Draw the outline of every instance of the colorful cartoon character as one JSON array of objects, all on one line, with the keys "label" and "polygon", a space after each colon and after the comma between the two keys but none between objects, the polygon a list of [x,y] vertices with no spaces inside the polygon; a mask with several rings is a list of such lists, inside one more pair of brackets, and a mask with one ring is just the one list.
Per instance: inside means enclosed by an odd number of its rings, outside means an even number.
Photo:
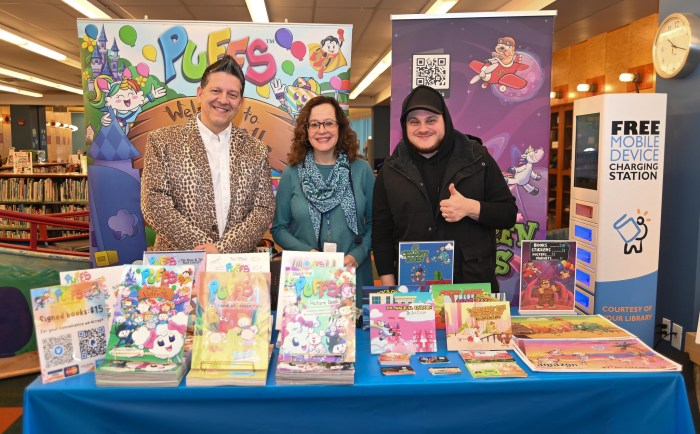
[{"label": "colorful cartoon character", "polygon": [[280,104],[280,107],[294,117],[298,115],[305,104],[313,98],[319,95],[321,91],[320,86],[313,78],[304,78],[300,77],[295,80],[294,85],[284,85],[280,79],[276,78],[270,81],[269,85]]},{"label": "colorful cartoon character", "polygon": [[536,309],[541,309],[546,306],[555,307],[555,302],[554,297],[555,293],[562,291],[559,287],[552,283],[549,279],[544,278],[540,280],[540,285],[535,291],[534,297],[539,299],[536,305]]},{"label": "colorful cartoon character", "polygon": [[309,60],[312,67],[318,71],[318,79],[323,78],[324,72],[330,72],[348,64],[341,50],[344,40],[344,29],[338,29],[337,33],[338,37],[330,35],[321,40],[320,44],[312,43],[308,45],[310,56]]},{"label": "colorful cartoon character", "polygon": [[131,335],[134,329],[126,324],[122,323],[122,324],[118,325],[116,329],[116,334],[119,339],[115,346],[120,347],[130,346],[134,343]]},{"label": "colorful cartoon character", "polygon": [[147,342],[145,346],[150,349],[151,354],[162,359],[167,359],[170,364],[174,356],[180,362],[179,354],[184,345],[184,338],[183,334],[185,331],[184,327],[180,327],[176,324],[172,323],[167,325],[159,325],[152,333],[151,339]]},{"label": "colorful cartoon character", "polygon": [[471,61],[469,65],[470,69],[477,73],[470,81],[470,85],[482,81],[481,88],[487,88],[489,84],[498,86],[498,90],[502,93],[506,91],[508,87],[516,89],[522,89],[529,83],[515,73],[527,69],[528,65],[522,63],[522,55],[516,53],[515,46],[515,40],[511,37],[503,37],[498,39],[497,44],[492,54],[493,57],[483,62],[475,60]]},{"label": "colorful cartoon character", "polygon": [[534,277],[540,274],[540,267],[538,267],[533,261],[529,261],[524,264],[523,265],[523,269],[522,274],[523,278],[529,278]]},{"label": "colorful cartoon character", "polygon": [[[115,81],[111,76],[103,75],[96,77],[95,96],[90,102],[106,114],[101,119],[102,125],[106,126],[111,124],[112,121],[110,111],[112,111],[117,121],[124,132],[128,134],[131,125],[142,111],[142,107],[147,101],[151,102],[158,98],[163,97],[166,93],[165,88],[152,86],[151,92],[144,96],[143,90],[137,81],[132,78],[132,74],[129,69],[125,69],[123,73],[123,78],[119,81]],[[141,70],[147,69],[140,65]]]},{"label": "colorful cartoon character", "polygon": [[380,320],[372,323],[370,327],[375,327],[379,329],[379,340],[381,341],[395,335],[395,331],[390,327],[388,323]]},{"label": "colorful cartoon character", "polygon": [[533,170],[533,165],[540,162],[544,157],[544,148],[533,149],[532,146],[529,146],[521,156],[520,165],[516,167],[511,167],[504,173],[504,177],[509,186],[512,185],[518,185],[523,187],[530,195],[537,195],[540,189],[530,184],[530,180],[538,180],[542,178],[541,175]]},{"label": "colorful cartoon character", "polygon": [[43,308],[48,304],[50,299],[50,295],[47,291],[36,297],[34,299],[36,306],[35,310],[37,310]]},{"label": "colorful cartoon character", "polygon": [[438,261],[444,264],[450,264],[451,262],[451,258],[449,252],[444,248],[446,247],[440,247],[439,251],[437,252],[435,256],[431,257],[433,262],[438,262]]}]

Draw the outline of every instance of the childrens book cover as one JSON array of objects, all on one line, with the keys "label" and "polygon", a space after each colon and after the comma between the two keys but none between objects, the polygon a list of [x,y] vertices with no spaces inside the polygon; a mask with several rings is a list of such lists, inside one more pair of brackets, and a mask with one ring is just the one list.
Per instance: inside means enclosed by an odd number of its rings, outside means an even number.
[{"label": "childrens book cover", "polygon": [[253,272],[270,273],[270,253],[236,253],[234,254],[207,254],[206,271],[215,272]]},{"label": "childrens book cover", "polygon": [[511,349],[512,332],[510,310],[510,303],[506,301],[495,301],[491,302],[467,302],[445,303],[446,317],[446,331],[447,347],[448,351],[469,350],[500,350]]},{"label": "childrens book cover", "polygon": [[77,283],[32,289],[31,293],[34,321],[42,381],[46,383],[94,370],[96,361],[105,357],[108,320],[103,291],[95,280]]},{"label": "childrens book cover", "polygon": [[293,301],[287,304],[279,335],[280,348],[279,353],[281,357],[287,354],[310,356],[341,355],[341,362],[355,362],[355,322],[354,317],[355,295],[355,269],[341,267],[304,269],[300,270],[289,267],[286,271],[287,283],[292,287],[295,294]]},{"label": "childrens book cover", "polygon": [[428,291],[428,287],[419,285],[397,285],[393,286],[363,286],[361,289],[361,301],[362,309],[363,329],[368,331],[370,323],[369,315],[370,309],[370,303],[380,304],[382,297],[386,297],[386,294],[397,292],[423,292]]},{"label": "childrens book cover", "polygon": [[[197,250],[190,250],[188,251],[145,251],[143,257],[143,263],[149,266],[172,266],[181,265],[191,267],[193,271],[191,276],[192,280],[192,288],[190,298],[190,317],[187,322],[191,326],[194,322],[194,314],[200,286],[198,281],[201,273],[205,272],[207,256],[205,251]],[[189,334],[191,335],[191,329]]]},{"label": "childrens book cover", "polygon": [[429,286],[432,293],[435,306],[435,315],[436,329],[445,329],[445,313],[444,304],[447,302],[452,302],[467,301],[467,297],[472,297],[478,295],[491,294],[491,285],[489,281],[486,283],[473,283],[451,284],[437,284]]},{"label": "childrens book cover", "polygon": [[31,174],[33,171],[33,156],[32,152],[28,151],[15,151],[13,161],[13,173],[18,174]]},{"label": "childrens book cover", "polygon": [[454,249],[454,241],[435,241],[431,242],[399,242],[398,285],[428,285],[430,281],[439,281],[443,283],[452,283],[453,275]]},{"label": "childrens book cover", "polygon": [[536,313],[540,314],[545,313],[557,314],[562,313],[575,313],[575,277],[576,241],[536,240],[527,240],[522,242],[520,294],[519,309],[520,314]]},{"label": "childrens book cover", "polygon": [[193,282],[194,268],[190,266],[149,266],[144,264],[124,266],[124,273],[118,296],[118,301],[109,335],[106,359],[111,360],[127,360],[157,363],[170,362],[179,363],[183,361],[185,335],[190,309],[190,298]]},{"label": "childrens book cover", "polygon": [[432,352],[437,351],[437,346],[434,316],[434,306],[432,300],[432,294],[428,292],[406,293],[396,293],[388,294],[391,298],[383,304],[370,304],[370,346],[371,354],[379,354],[385,352],[394,352],[410,354],[421,352]]},{"label": "childrens book cover", "polygon": [[246,373],[251,376],[259,375],[264,382],[268,366],[269,346],[271,335],[269,298],[270,288],[270,274],[254,272],[208,272],[202,273],[202,285],[200,303],[201,307],[196,316],[192,361],[192,369],[187,377],[211,378],[229,378],[232,372]]},{"label": "childrens book cover", "polygon": [[623,329],[606,318],[599,315],[570,315],[548,316],[512,316],[512,327],[513,337],[517,339],[597,339],[630,338],[635,336]]},{"label": "childrens book cover", "polygon": [[89,269],[59,272],[60,281],[62,285],[69,285],[84,282],[95,282],[99,287],[103,293],[105,298],[105,306],[107,313],[107,326],[111,325],[114,312],[117,302],[117,298],[123,275],[123,266],[118,266],[104,267]]},{"label": "childrens book cover", "polygon": [[552,372],[611,372],[615,371],[626,372],[681,371],[682,366],[657,353],[637,338],[625,339],[600,339],[582,340],[560,339],[518,339],[515,349],[522,359],[533,371]]},{"label": "childrens book cover", "polygon": [[513,361],[509,362],[488,362],[466,363],[465,366],[472,376],[474,378],[486,378],[527,377],[527,374],[516,362]]},{"label": "childrens book cover", "polygon": [[299,287],[300,283],[295,276],[287,278],[286,274],[288,269],[303,270],[311,270],[319,268],[338,267],[342,267],[344,263],[344,256],[342,252],[306,252],[285,250],[282,253],[278,294],[278,304],[276,308],[275,329],[280,331],[285,310],[285,307],[289,304],[296,304],[299,297]]}]

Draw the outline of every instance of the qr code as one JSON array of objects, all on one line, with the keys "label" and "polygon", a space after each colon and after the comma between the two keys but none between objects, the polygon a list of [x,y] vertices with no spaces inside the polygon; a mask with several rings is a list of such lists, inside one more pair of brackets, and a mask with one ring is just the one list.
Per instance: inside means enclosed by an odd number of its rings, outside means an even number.
[{"label": "qr code", "polygon": [[449,89],[450,79],[450,54],[441,54],[431,55],[425,54],[423,55],[413,55],[413,86],[414,88],[420,85],[424,85],[429,86],[435,89]]},{"label": "qr code", "polygon": [[70,334],[69,334],[45,338],[42,341],[44,356],[48,369],[70,363],[73,361],[73,351],[72,338]]},{"label": "qr code", "polygon": [[101,327],[87,330],[82,330],[78,332],[80,354],[82,360],[91,358],[104,356],[106,352],[106,346],[105,327]]}]

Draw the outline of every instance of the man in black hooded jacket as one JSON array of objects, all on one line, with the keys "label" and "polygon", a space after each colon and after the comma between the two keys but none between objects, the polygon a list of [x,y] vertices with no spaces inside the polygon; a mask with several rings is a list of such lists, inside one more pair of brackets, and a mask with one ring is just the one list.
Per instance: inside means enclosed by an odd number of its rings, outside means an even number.
[{"label": "man in black hooded jacket", "polygon": [[455,241],[453,279],[455,283],[472,283],[491,282],[493,292],[499,292],[495,273],[496,259],[495,230],[513,227],[518,211],[515,201],[499,168],[479,138],[464,134],[454,129],[451,117],[443,98],[438,92],[428,86],[417,86],[405,99],[402,106],[401,122],[403,137],[392,154],[385,162],[377,177],[374,188],[372,242],[376,267],[383,285],[396,285],[398,246],[399,241],[432,241],[451,240]]}]

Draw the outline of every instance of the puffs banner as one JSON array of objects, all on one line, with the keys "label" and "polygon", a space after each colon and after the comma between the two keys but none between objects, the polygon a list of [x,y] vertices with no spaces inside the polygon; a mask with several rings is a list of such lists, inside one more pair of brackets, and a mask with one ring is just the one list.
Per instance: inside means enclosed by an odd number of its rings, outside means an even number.
[{"label": "puffs banner", "polygon": [[94,263],[96,252],[117,251],[115,261],[122,264],[140,260],[146,247],[145,226],[140,207],[140,173],[148,134],[157,128],[185,122],[199,111],[195,93],[205,68],[225,54],[233,55],[242,67],[245,78],[244,103],[233,123],[268,145],[274,185],[285,167],[296,117],[306,102],[318,94],[336,98],[344,109],[348,110],[352,26],[301,24],[256,24],[252,23],[78,20],[84,97],[86,136],[91,160],[88,168],[91,254]]}]

